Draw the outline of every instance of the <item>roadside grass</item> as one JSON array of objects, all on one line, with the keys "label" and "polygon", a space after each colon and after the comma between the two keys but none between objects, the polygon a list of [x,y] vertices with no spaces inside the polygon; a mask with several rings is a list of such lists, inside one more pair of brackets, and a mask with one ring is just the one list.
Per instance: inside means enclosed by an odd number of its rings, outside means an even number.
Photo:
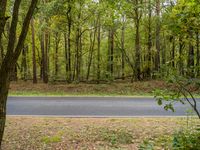
[{"label": "roadside grass", "polygon": [[[126,82],[116,82],[104,84],[90,84],[82,83],[78,84],[56,83],[43,84],[43,83],[34,84],[30,81],[24,82],[22,81],[12,82],[10,88],[9,92],[9,96],[102,96],[115,96],[136,97],[141,97],[139,96],[148,97],[153,97],[154,95],[154,91],[160,89],[158,90],[163,90],[167,88],[174,90],[173,89],[173,85],[169,85],[164,82],[165,81],[153,80],[155,81],[151,81],[133,82],[134,83]],[[200,97],[199,95],[199,91],[194,91],[195,96]]]},{"label": "roadside grass", "polygon": [[54,143],[61,142],[61,137],[57,135],[55,136],[50,137],[48,136],[42,137],[42,142],[46,143],[44,144]]},{"label": "roadside grass", "polygon": [[[184,118],[117,118],[104,119],[102,118],[94,119],[96,118],[59,118],[25,117],[14,117],[8,116],[7,119],[3,144],[3,150],[22,150],[33,149],[42,150],[47,149],[88,150],[96,149],[99,150],[136,150],[146,146],[150,146],[151,144],[158,149],[162,149],[166,143],[171,140],[175,132],[176,132],[183,128],[187,128],[188,124],[188,120]],[[189,121],[193,120],[192,124],[197,124],[197,119],[191,118]]]}]

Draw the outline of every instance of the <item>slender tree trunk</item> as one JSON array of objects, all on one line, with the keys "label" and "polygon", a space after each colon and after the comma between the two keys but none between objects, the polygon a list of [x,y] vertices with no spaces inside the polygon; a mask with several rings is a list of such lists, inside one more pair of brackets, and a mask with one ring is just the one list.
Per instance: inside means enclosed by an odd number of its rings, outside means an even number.
[{"label": "slender tree trunk", "polygon": [[172,39],[171,38],[172,42],[172,46],[171,59],[172,63],[171,63],[173,68],[175,68],[175,37],[174,36],[171,37]]},{"label": "slender tree trunk", "polygon": [[196,66],[197,70],[196,68],[197,72],[196,70],[197,74],[197,78],[198,77],[200,76],[200,54],[199,41],[199,32],[196,32],[196,46],[197,50],[196,57]]},{"label": "slender tree trunk", "polygon": [[189,45],[188,60],[188,76],[192,78],[195,76],[194,73],[194,47],[192,42],[191,41],[193,38],[193,34],[191,30],[190,32],[190,40]]},{"label": "slender tree trunk", "polygon": [[182,40],[182,38],[180,35],[179,40],[179,71],[180,75],[184,75],[184,70],[183,57],[183,52],[184,44]]},{"label": "slender tree trunk", "polygon": [[34,24],[34,20],[32,17],[31,21],[31,25],[32,37],[32,55],[33,69],[33,82],[34,84],[37,83],[37,70],[36,61],[35,46],[35,33]]},{"label": "slender tree trunk", "polygon": [[41,45],[42,59],[42,69],[43,81],[44,83],[48,83],[48,79],[47,68],[48,70],[47,61],[47,48],[48,38],[46,33],[45,35],[44,31],[41,36]]},{"label": "slender tree trunk", "polygon": [[159,71],[160,65],[160,0],[156,0],[156,13],[157,17],[156,24],[156,52],[155,63],[155,67],[156,71]]},{"label": "slender tree trunk", "polygon": [[110,40],[111,44],[110,42],[111,46],[110,49],[111,47],[110,52],[110,71],[111,77],[113,77],[114,69],[114,61],[113,63],[114,57],[114,30],[112,27],[111,32],[111,42]]},{"label": "slender tree trunk", "polygon": [[55,77],[59,76],[58,75],[59,66],[58,65],[58,52],[60,40],[59,34],[57,31],[55,34]]},{"label": "slender tree trunk", "polygon": [[[140,52],[140,20],[141,16],[139,15],[141,15],[139,11],[139,10],[138,6],[136,9],[135,7],[135,23],[136,29],[135,33],[136,31],[135,36],[136,34],[135,39],[135,80],[138,81],[136,80],[141,80],[140,74],[141,74],[140,62],[141,64],[140,57],[141,53]],[[138,0],[135,1],[136,6],[140,5],[139,4]]]},{"label": "slender tree trunk", "polygon": [[121,56],[122,54],[121,59],[121,63],[122,63],[121,65],[122,69],[121,67],[122,71],[122,80],[125,80],[125,58],[124,54],[125,46],[125,38],[124,40],[125,36],[125,24],[124,15],[123,17],[123,23],[121,31],[122,32],[121,35],[121,44],[122,52]]},{"label": "slender tree trunk", "polygon": [[87,75],[87,80],[89,80],[90,72],[93,58],[94,48],[96,37],[96,33],[97,29],[95,27],[95,31],[92,33],[91,31],[90,38],[90,48],[88,60],[88,64]]},{"label": "slender tree trunk", "polygon": [[98,32],[97,43],[98,41],[97,46],[98,44],[97,53],[97,79],[98,85],[100,82],[101,73],[100,68],[100,57],[101,53],[100,55],[101,47],[101,21],[100,14],[98,14]]},{"label": "slender tree trunk", "polygon": [[72,8],[71,4],[71,0],[69,0],[68,5],[68,9],[67,16],[68,26],[67,24],[68,28],[68,32],[67,45],[67,52],[66,57],[67,55],[66,60],[66,70],[68,75],[67,78],[68,82],[71,82],[72,78],[71,62],[71,35],[72,21],[71,12]]},{"label": "slender tree trunk", "polygon": [[164,31],[163,33],[163,42],[162,55],[162,65],[165,65],[166,63],[166,41]]},{"label": "slender tree trunk", "polygon": [[149,0],[149,2],[148,6],[149,4],[148,9],[148,48],[147,61],[148,59],[147,64],[147,77],[150,78],[151,78],[151,64],[152,66],[151,58],[152,56],[151,55],[152,41],[152,33],[151,29],[152,31],[151,26],[152,22],[151,24],[152,15],[151,0]]},{"label": "slender tree trunk", "polygon": [[[80,35],[81,37],[80,32],[80,28],[78,25],[76,32],[76,47],[75,62],[75,66],[74,71],[75,69],[74,74],[75,72],[74,77],[77,82],[79,82],[79,78],[80,74],[79,75],[80,71],[79,73],[80,65],[80,37],[81,39]],[[79,18],[80,20],[80,15]]]},{"label": "slender tree trunk", "polygon": [[21,70],[21,76],[22,74],[21,79],[25,81],[27,80],[27,54],[28,46],[24,46],[22,50],[22,55]]}]

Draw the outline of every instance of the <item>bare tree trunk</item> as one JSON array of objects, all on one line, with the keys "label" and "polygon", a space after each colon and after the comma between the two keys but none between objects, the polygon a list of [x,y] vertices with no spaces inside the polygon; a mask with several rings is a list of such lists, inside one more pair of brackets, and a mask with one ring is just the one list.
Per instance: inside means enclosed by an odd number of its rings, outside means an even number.
[{"label": "bare tree trunk", "polygon": [[34,84],[37,83],[37,70],[36,61],[35,46],[35,33],[34,24],[34,20],[32,17],[31,21],[31,25],[32,37],[32,55],[33,69],[33,82]]}]

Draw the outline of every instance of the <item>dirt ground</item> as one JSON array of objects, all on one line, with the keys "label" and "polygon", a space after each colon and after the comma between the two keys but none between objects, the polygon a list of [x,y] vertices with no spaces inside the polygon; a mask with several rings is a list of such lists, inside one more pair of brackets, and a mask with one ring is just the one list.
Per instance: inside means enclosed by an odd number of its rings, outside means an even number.
[{"label": "dirt ground", "polygon": [[135,150],[139,149],[139,145],[146,139],[149,140],[164,141],[171,138],[170,137],[174,132],[186,127],[187,125],[187,118],[153,118],[111,119],[100,119],[90,118],[86,119],[82,118],[45,118],[23,117],[8,117],[7,120],[4,138],[3,146],[3,150],[110,150],[117,149],[124,150]]}]

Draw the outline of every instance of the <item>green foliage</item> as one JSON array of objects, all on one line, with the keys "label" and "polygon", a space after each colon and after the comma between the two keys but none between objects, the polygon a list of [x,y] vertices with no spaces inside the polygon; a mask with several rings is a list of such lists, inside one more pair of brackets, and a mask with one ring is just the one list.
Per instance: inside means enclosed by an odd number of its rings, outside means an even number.
[{"label": "green foliage", "polygon": [[141,145],[140,143],[139,150],[154,150],[154,144],[150,141],[146,140],[145,139]]},{"label": "green foliage", "polygon": [[181,131],[180,131],[175,134],[174,133],[172,148],[174,150],[200,150],[200,133],[199,129],[195,129],[197,130]]}]

